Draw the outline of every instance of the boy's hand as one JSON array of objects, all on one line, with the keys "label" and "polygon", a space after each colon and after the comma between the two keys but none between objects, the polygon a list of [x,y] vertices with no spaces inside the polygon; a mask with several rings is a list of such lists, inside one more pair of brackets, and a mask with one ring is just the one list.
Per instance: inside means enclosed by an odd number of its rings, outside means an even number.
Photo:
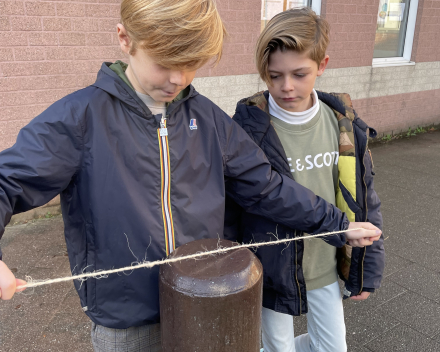
[{"label": "boy's hand", "polygon": [[358,295],[350,297],[351,300],[356,301],[360,301],[364,300],[368,298],[370,294],[370,292],[364,291],[359,295]]},{"label": "boy's hand", "polygon": [[372,224],[367,222],[353,222],[349,224],[348,230],[358,228],[362,228],[359,230],[352,230],[346,232],[347,242],[353,247],[362,247],[372,245],[374,241],[378,241],[382,233],[382,231],[378,228]]},{"label": "boy's hand", "polygon": [[7,300],[11,299],[16,292],[20,292],[25,289],[16,290],[16,287],[27,283],[24,280],[16,279],[13,273],[9,269],[3,261],[0,261],[0,299]]}]

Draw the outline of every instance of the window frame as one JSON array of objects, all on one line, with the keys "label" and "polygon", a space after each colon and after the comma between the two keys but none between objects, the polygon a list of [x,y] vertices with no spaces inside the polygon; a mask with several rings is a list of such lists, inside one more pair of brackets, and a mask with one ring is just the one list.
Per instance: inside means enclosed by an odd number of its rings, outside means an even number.
[{"label": "window frame", "polygon": [[317,15],[321,15],[321,10],[322,0],[311,0],[311,4],[310,8],[311,6],[312,10],[314,10]]},{"label": "window frame", "polygon": [[[308,3],[309,1],[311,5],[310,6],[315,12],[318,15],[322,14],[321,13],[322,0],[308,0]],[[261,1],[262,7],[263,7],[265,0],[263,0]],[[263,21],[267,21],[267,19],[262,17],[261,20]]]},{"label": "window frame", "polygon": [[401,57],[377,58],[373,58],[372,67],[404,66],[405,65],[415,65],[415,62],[411,61],[411,57],[413,45],[415,30],[417,16],[418,6],[418,0],[410,0],[407,24],[407,27],[405,35],[405,40],[403,52],[403,56]]}]

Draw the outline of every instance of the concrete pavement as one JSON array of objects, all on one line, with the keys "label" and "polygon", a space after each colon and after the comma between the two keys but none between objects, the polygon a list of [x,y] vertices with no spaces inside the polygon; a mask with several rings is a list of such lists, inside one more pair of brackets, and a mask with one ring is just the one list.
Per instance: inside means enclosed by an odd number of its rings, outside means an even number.
[{"label": "concrete pavement", "polygon": [[[347,340],[350,352],[429,352],[440,351],[440,130],[383,144],[376,144],[371,147],[375,168],[375,187],[382,201],[382,207],[387,258],[383,287],[364,302],[344,301],[347,330]],[[90,325],[88,319],[82,311],[71,282],[40,287],[15,297],[12,301],[0,302],[0,352],[39,351],[92,351],[89,333]],[[30,275],[35,279],[63,277],[70,274],[63,234],[63,225],[60,216],[9,227],[0,243],[4,253],[4,260],[19,278]],[[306,328],[305,316],[295,320],[296,333],[303,333]]]}]

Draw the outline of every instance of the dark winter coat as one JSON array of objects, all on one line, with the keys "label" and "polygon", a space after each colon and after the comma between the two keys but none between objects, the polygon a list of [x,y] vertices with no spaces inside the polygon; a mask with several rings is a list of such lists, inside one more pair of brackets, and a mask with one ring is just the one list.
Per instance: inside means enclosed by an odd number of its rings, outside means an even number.
[{"label": "dark winter coat", "polygon": [[[368,127],[356,114],[352,107],[351,100],[347,94],[330,94],[318,92],[319,99],[333,109],[339,125],[340,133],[339,158],[339,186],[336,192],[336,205],[347,214],[350,221],[368,221],[382,229],[382,216],[380,212],[380,201],[373,187],[373,174],[371,157],[367,145],[368,139],[366,134]],[[299,315],[307,312],[307,303],[306,288],[302,268],[302,263],[304,246],[302,241],[295,241],[287,247],[283,244],[257,248],[256,254],[262,263],[264,271],[263,306],[282,313],[293,315]],[[292,178],[288,161],[281,143],[274,128],[271,124],[268,109],[268,91],[242,100],[238,104],[233,118],[265,153],[273,169],[286,177]],[[373,292],[380,284],[384,267],[383,235],[380,240],[365,248],[352,248],[346,245],[337,250],[339,275],[345,282],[344,295],[349,296],[359,295],[363,290]],[[303,235],[301,230],[281,224],[273,218],[265,218],[245,211],[231,199],[227,199],[227,206],[225,220],[225,238],[246,243],[265,241],[268,233],[274,234],[279,238],[289,238]],[[370,136],[375,138],[376,132],[370,128]]]},{"label": "dark winter coat", "polygon": [[[58,101],[22,129],[14,146],[0,153],[0,236],[12,215],[44,204],[60,193],[70,265],[74,274],[128,266],[137,261],[162,259],[177,246],[202,238],[216,238],[223,234],[224,214],[226,193],[249,212],[272,217],[281,223],[310,232],[318,232],[347,229],[348,218],[339,210],[289,178],[273,171],[264,154],[239,126],[214,104],[191,87],[186,97],[170,105],[167,110],[167,135],[160,133],[160,115],[153,116],[136,93],[104,63],[95,83]],[[122,275],[113,274],[106,278],[75,282],[83,310],[95,323],[113,328],[121,328],[159,322],[158,267],[151,269],[141,269]],[[327,240],[339,246],[345,242],[345,235],[336,235]]]}]

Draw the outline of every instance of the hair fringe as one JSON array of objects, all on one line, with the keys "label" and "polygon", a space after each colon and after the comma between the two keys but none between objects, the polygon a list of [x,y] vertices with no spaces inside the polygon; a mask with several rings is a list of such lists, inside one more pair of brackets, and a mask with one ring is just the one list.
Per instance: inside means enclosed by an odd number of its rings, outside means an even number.
[{"label": "hair fringe", "polygon": [[223,43],[227,34],[224,24],[219,14],[214,0],[123,0],[121,4],[121,22],[125,27],[132,42],[131,55],[138,49],[146,50],[151,57],[159,64],[167,68],[190,69],[198,69],[214,57],[216,64],[221,60],[223,49]]}]

